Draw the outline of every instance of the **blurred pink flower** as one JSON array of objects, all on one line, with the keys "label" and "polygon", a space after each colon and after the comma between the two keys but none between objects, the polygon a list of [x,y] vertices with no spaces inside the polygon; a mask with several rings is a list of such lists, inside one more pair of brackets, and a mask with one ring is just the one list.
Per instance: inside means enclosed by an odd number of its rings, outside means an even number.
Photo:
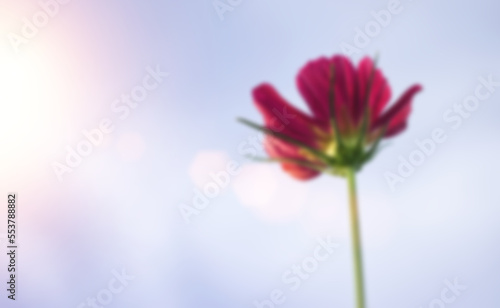
[{"label": "blurred pink flower", "polygon": [[387,108],[391,95],[391,89],[381,70],[376,68],[374,62],[368,57],[362,59],[357,68],[346,56],[336,55],[330,58],[323,57],[309,62],[301,69],[296,78],[297,87],[312,113],[308,114],[296,108],[280,95],[271,84],[263,83],[253,90],[254,103],[263,116],[265,124],[263,128],[246,120],[241,120],[251,126],[265,131],[268,135],[265,142],[265,149],[271,158],[281,163],[284,170],[297,179],[306,180],[316,177],[320,172],[329,172],[343,176],[345,168],[353,168],[357,170],[372,157],[376,150],[380,139],[395,136],[404,130],[407,125],[413,96],[422,89],[420,85],[413,85],[391,106]]}]

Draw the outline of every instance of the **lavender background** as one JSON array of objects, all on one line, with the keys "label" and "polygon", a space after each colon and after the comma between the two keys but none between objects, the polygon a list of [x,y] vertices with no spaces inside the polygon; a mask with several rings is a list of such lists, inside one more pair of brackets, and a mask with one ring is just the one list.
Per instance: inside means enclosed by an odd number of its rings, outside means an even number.
[{"label": "lavender background", "polygon": [[[354,44],[355,30],[376,19],[369,12],[386,9],[391,1],[327,1],[243,0],[220,18],[210,0],[173,1],[75,0],[60,6],[56,15],[16,53],[8,37],[10,33],[20,34],[24,18],[30,18],[42,8],[37,1],[0,0],[0,198],[13,191],[19,194],[19,270],[18,301],[6,299],[6,254],[0,253],[0,307],[91,307],[79,304],[107,289],[115,269],[136,277],[104,307],[195,308],[256,307],[252,302],[268,299],[273,289],[283,289],[287,300],[278,307],[352,307],[352,284],[346,189],[344,180],[325,176],[305,184],[292,180],[275,165],[256,164],[244,158],[238,147],[247,148],[255,132],[235,122],[237,115],[261,121],[251,102],[250,89],[262,81],[272,82],[287,99],[305,108],[294,84],[295,74],[308,59],[341,52],[341,43]],[[481,76],[500,80],[498,2],[485,0],[444,3],[417,0],[399,2],[401,10],[353,59],[380,52],[380,65],[392,85],[393,100],[415,81],[425,86],[416,99],[408,130],[395,139],[359,174],[359,185],[369,307],[438,307],[445,280],[457,279],[468,288],[444,307],[498,307],[500,269],[498,184],[500,145],[498,138],[499,93],[494,92],[456,129],[442,118],[445,112],[474,92]],[[180,204],[191,204],[194,189],[204,189],[210,172],[221,172],[229,159],[242,164],[241,172],[187,225],[179,212]],[[391,190],[384,177],[385,171],[397,172],[400,155],[407,158],[416,147],[413,140],[429,138],[435,128],[442,128],[449,138],[395,190]],[[51,164],[64,162],[68,146],[75,148],[84,138],[82,130],[95,129],[104,117],[112,120],[115,130],[59,182]],[[293,293],[281,278],[287,270],[311,256],[320,238],[329,235],[341,246]],[[158,67],[170,75],[122,121],[110,106],[141,83],[148,67]],[[5,247],[6,201],[2,203],[0,225],[1,247]]]}]

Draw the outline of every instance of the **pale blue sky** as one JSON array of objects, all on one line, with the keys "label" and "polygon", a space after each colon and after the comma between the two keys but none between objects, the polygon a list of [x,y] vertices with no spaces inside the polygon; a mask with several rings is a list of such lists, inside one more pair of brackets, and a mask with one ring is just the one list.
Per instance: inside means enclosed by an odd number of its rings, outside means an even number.
[{"label": "pale blue sky", "polygon": [[[341,178],[324,177],[299,185],[281,172],[278,166],[252,164],[238,153],[238,146],[255,133],[234,121],[239,115],[260,122],[249,93],[259,82],[268,81],[293,103],[306,108],[295,86],[295,74],[309,59],[341,52],[342,42],[353,44],[355,29],[375,20],[370,12],[386,9],[390,1],[325,1],[245,0],[220,20],[210,0],[173,1],[75,0],[66,5],[24,49],[24,53],[14,56],[7,39],[1,42],[3,56],[41,66],[30,82],[44,85],[24,103],[41,108],[22,124],[24,117],[12,122],[36,137],[14,137],[18,130],[1,135],[18,141],[15,155],[22,155],[23,159],[2,162],[2,191],[16,190],[24,201],[20,225],[22,237],[20,299],[16,307],[75,307],[107,286],[114,269],[124,268],[136,277],[107,307],[190,308],[253,307],[253,300],[263,300],[275,288],[286,290],[287,301],[280,307],[352,307],[350,243],[348,238],[345,183]],[[408,131],[389,141],[387,147],[358,175],[364,240],[369,308],[427,307],[446,287],[443,281],[457,278],[468,287],[449,307],[498,307],[500,219],[496,184],[500,170],[498,132],[499,94],[495,91],[455,130],[442,118],[445,111],[475,92],[481,76],[500,80],[499,2],[482,0],[447,3],[417,0],[400,2],[401,10],[353,60],[357,61],[364,55],[380,54],[380,66],[391,83],[394,101],[407,87],[418,81],[425,89],[416,97]],[[64,161],[66,146],[74,146],[82,139],[81,130],[95,128],[101,118],[113,117],[110,104],[141,81],[147,66],[158,66],[171,74],[125,121],[117,122],[115,131],[77,168],[59,183],[50,165],[55,160]],[[231,178],[231,182],[189,226],[184,223],[177,206],[191,201],[199,178],[228,158],[245,164],[245,174]],[[399,155],[407,158],[416,147],[413,140],[427,138],[435,128],[442,128],[449,138],[394,192],[385,181],[384,172],[397,170]],[[337,239],[341,247],[294,293],[280,279],[285,271],[311,254],[320,236],[328,234]],[[21,28],[23,16],[32,16],[38,9],[36,0],[22,5],[6,0],[0,1],[2,37]],[[1,307],[15,307],[1,296]],[[9,106],[2,96],[2,110],[5,115]]]}]

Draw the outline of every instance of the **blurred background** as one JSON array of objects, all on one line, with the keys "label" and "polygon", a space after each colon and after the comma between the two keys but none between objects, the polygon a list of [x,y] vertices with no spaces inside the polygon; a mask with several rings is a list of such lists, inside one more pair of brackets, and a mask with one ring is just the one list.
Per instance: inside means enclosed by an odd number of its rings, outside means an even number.
[{"label": "blurred background", "polygon": [[[325,176],[303,183],[292,179],[276,165],[254,163],[244,155],[262,153],[258,134],[234,121],[239,115],[261,123],[261,117],[252,105],[251,88],[264,81],[271,82],[291,103],[306,108],[295,86],[295,74],[309,59],[345,52],[357,63],[364,55],[380,54],[379,64],[392,86],[392,102],[412,83],[421,83],[425,90],[416,97],[408,129],[396,138],[388,140],[382,152],[358,175],[358,182],[366,274],[368,307],[485,307],[499,307],[500,267],[500,209],[497,198],[500,163],[498,85],[481,90],[489,95],[470,111],[459,113],[456,108],[482,84],[480,78],[500,80],[499,2],[487,0],[446,3],[423,1],[290,1],[280,0],[100,1],[0,0],[0,195],[3,200],[0,228],[1,247],[6,247],[7,192],[18,193],[18,286],[16,302],[6,298],[7,254],[0,253],[0,278],[4,285],[0,298],[1,307],[146,307],[150,308],[247,307],[353,307],[353,288],[347,205],[347,188],[344,179]],[[391,188],[386,178],[389,171],[397,175],[401,157],[408,160],[418,141],[428,138],[439,127],[448,136],[404,181]],[[320,240],[330,239],[339,245],[324,261],[310,263]],[[303,278],[290,274],[295,265],[310,270]],[[276,304],[268,301],[279,294]]]}]

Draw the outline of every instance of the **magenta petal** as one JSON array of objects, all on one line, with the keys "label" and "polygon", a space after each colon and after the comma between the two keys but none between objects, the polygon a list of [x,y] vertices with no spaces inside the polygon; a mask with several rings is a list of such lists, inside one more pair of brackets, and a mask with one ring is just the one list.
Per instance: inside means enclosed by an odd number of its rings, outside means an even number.
[{"label": "magenta petal", "polygon": [[[301,160],[308,162],[300,153],[298,149],[292,146],[281,141],[271,137],[267,137],[264,144],[266,150],[270,157],[275,158],[289,158]],[[281,163],[282,168],[288,173],[295,178],[301,180],[308,180],[313,178],[319,175],[321,173],[319,171],[292,163]]]},{"label": "magenta petal", "polygon": [[255,104],[264,117],[265,125],[270,129],[277,132],[283,133],[295,139],[303,142],[313,147],[315,143],[315,136],[311,129],[313,125],[313,120],[307,115],[298,109],[294,107],[281,97],[277,91],[270,84],[263,84],[253,89],[253,96]]},{"label": "magenta petal", "polygon": [[[391,94],[391,89],[386,79],[380,69],[376,69],[372,84],[370,88],[370,94],[368,102],[368,105],[370,109],[371,119],[370,118],[372,124],[375,119],[377,119],[380,114],[389,101]],[[365,104],[369,83],[374,67],[374,62],[369,57],[365,57],[360,61],[358,68],[358,95],[353,114],[354,118],[358,121],[361,119],[363,112],[363,108]]]},{"label": "magenta petal", "polygon": [[407,121],[404,121],[404,122],[397,125],[394,125],[388,128],[386,132],[384,137],[389,138],[395,136],[405,130],[407,126]]},{"label": "magenta petal", "polygon": [[[338,115],[349,116],[350,119],[338,119],[338,122],[343,122],[346,120],[353,124],[354,111],[357,94],[357,76],[355,67],[347,57],[343,56],[335,56],[332,60],[335,66],[335,76],[336,110]],[[343,123],[339,123],[339,126],[343,127]],[[344,110],[348,112],[344,114]]]},{"label": "magenta petal", "polygon": [[330,62],[327,58],[323,57],[322,58],[309,62],[300,70],[296,80],[299,91],[310,108],[315,118],[323,128],[327,128],[329,125],[329,100],[330,78]]},{"label": "magenta petal", "polygon": [[414,85],[407,90],[396,102],[392,107],[381,115],[375,122],[372,127],[373,130],[384,125],[388,125],[387,130],[386,136],[393,135],[401,131],[399,128],[405,123],[409,114],[411,110],[411,104],[413,96],[423,89],[420,85]]},{"label": "magenta petal", "polygon": [[352,119],[346,117],[352,117],[352,113],[357,95],[357,77],[355,68],[349,59],[344,56],[339,55],[328,59],[324,57],[308,62],[300,71],[297,77],[297,85],[301,94],[307,103],[311,110],[320,127],[327,131],[329,130],[330,122],[330,113],[329,109],[331,84],[331,75],[332,65],[334,66],[335,80],[335,110],[339,127],[345,127],[345,123],[350,122],[352,123]]}]

